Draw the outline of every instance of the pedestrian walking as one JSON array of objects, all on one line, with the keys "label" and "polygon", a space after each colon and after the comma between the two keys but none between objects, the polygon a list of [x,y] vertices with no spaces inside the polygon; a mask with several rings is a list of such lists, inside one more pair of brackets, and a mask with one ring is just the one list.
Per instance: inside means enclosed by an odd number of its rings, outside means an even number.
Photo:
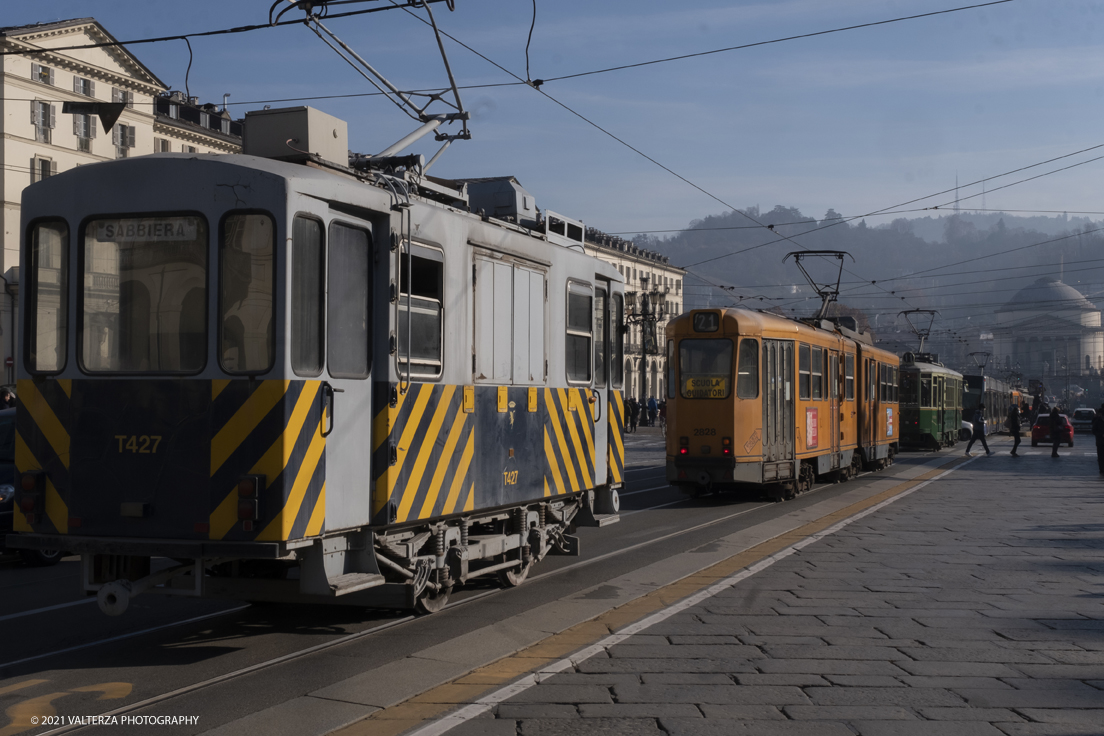
[{"label": "pedestrian walking", "polygon": [[650,396],[647,403],[648,421],[649,426],[654,427],[658,411],[658,405],[654,396]]},{"label": "pedestrian walking", "polygon": [[1014,457],[1018,457],[1017,449],[1021,441],[1021,431],[1020,412],[1019,407],[1013,403],[1009,410],[1007,421],[1007,428],[1014,440],[1014,444],[1010,454]]},{"label": "pedestrian walking", "polygon": [[1059,458],[1058,448],[1061,441],[1061,430],[1064,426],[1064,420],[1059,411],[1059,409],[1056,405],[1050,412],[1049,419],[1050,431],[1052,443],[1052,458]]},{"label": "pedestrian walking", "polygon": [[987,455],[993,454],[989,449],[985,438],[986,430],[984,404],[979,404],[972,419],[973,427],[971,438],[967,446],[965,454],[968,458],[972,456],[970,451],[975,441],[980,441]]},{"label": "pedestrian walking", "polygon": [[629,427],[628,432],[634,434],[637,430],[637,425],[639,413],[639,404],[635,397],[629,399],[627,406],[628,408]]},{"label": "pedestrian walking", "polygon": [[1091,428],[1096,440],[1097,455],[1100,474],[1104,477],[1104,404],[1102,404],[1099,410],[1097,410],[1092,422]]}]

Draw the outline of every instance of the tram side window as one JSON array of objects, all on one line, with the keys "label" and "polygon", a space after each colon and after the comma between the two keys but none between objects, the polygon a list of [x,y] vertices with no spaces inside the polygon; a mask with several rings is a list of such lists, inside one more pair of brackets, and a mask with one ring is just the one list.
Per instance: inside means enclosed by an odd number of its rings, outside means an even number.
[{"label": "tram side window", "polygon": [[[407,258],[403,255],[400,291],[398,306],[398,350],[400,371],[406,371],[408,355],[411,375],[430,377],[440,376],[443,367],[443,256],[438,250],[415,246],[416,251],[425,255],[411,255],[408,269]],[[408,335],[408,300],[409,304],[409,340]]]},{"label": "tram side window", "polygon": [[932,408],[932,378],[929,376],[921,376],[920,401],[920,405],[924,408]]},{"label": "tram side window", "polygon": [[801,344],[798,351],[799,355],[798,365],[799,375],[799,399],[810,399],[810,366],[811,362],[810,347],[807,345]]},{"label": "tram side window", "polygon": [[92,220],[87,224],[84,235],[81,305],[82,315],[80,361],[85,371],[96,373],[197,373],[206,363],[207,333],[207,268],[208,240],[206,220],[196,215],[167,215],[158,217]]},{"label": "tram side window", "polygon": [[823,353],[822,349],[814,347],[811,352],[812,365],[811,368],[811,389],[812,399],[819,400],[823,398]]},{"label": "tram side window", "polygon": [[329,227],[328,277],[327,366],[331,376],[340,378],[363,379],[368,377],[370,367],[369,352],[370,348],[369,327],[371,323],[369,295],[370,287],[371,235],[365,230],[334,222]]},{"label": "tram side window", "polygon": [[570,282],[568,292],[565,359],[568,382],[589,383],[591,379],[591,355],[593,298],[589,286]]},{"label": "tram side window", "polygon": [[31,233],[29,253],[28,314],[26,366],[32,372],[59,372],[66,362],[69,227],[63,222],[45,222],[35,225]]},{"label": "tram side window", "polygon": [[[624,367],[623,363],[624,349],[624,333],[623,329],[624,319],[624,298],[622,294],[616,293],[612,295],[611,326],[611,349],[610,364],[612,373],[611,380],[613,388],[622,388],[624,379]],[[669,380],[669,395],[673,397],[673,386],[674,382]],[[669,359],[670,369],[673,373],[673,360]]]},{"label": "tram side window", "polygon": [[896,367],[891,367],[891,401],[895,403],[899,403],[899,369]]},{"label": "tram side window", "polygon": [[306,217],[298,216],[294,219],[293,230],[291,283],[291,352],[292,368],[297,375],[316,376],[321,372],[323,357],[324,316],[322,307],[324,288],[324,263],[323,234],[321,222]]},{"label": "tram side window", "polygon": [[845,400],[854,400],[855,396],[855,358],[853,354],[846,354],[845,359]]},{"label": "tram side window", "polygon": [[232,214],[224,219],[220,247],[220,365],[227,373],[251,373],[267,371],[273,365],[275,353],[274,342],[273,300],[275,288],[274,254],[275,234],[272,218],[263,214]]},{"label": "tram side window", "polygon": [[754,399],[758,397],[759,383],[759,351],[758,340],[745,338],[740,342],[739,347],[737,373],[737,398],[744,399]]}]

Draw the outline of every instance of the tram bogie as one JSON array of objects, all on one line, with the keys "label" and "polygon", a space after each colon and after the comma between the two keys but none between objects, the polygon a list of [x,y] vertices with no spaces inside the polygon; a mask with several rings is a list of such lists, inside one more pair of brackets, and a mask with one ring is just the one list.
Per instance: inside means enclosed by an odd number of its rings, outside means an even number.
[{"label": "tram bogie", "polygon": [[[38,183],[24,191],[21,355],[16,463],[31,513],[16,513],[13,547],[66,549],[81,553],[84,589],[99,594],[102,608],[116,614],[136,592],[438,609],[453,587],[484,576],[515,584],[546,554],[578,554],[575,527],[614,522],[624,465],[622,430],[623,280],[615,268],[522,225],[467,212],[465,183],[426,179],[415,171],[361,171],[300,152],[300,163],[245,156],[162,154],[82,167]],[[174,558],[177,566],[150,575],[151,557]]]},{"label": "tram bogie", "polygon": [[691,495],[718,489],[756,488],[779,500],[809,490],[816,479],[845,480],[862,470],[888,467],[898,450],[897,356],[874,346],[868,334],[858,332],[852,322],[820,320],[799,321],[742,309],[696,310],[671,321],[667,328],[668,371],[667,479]]}]

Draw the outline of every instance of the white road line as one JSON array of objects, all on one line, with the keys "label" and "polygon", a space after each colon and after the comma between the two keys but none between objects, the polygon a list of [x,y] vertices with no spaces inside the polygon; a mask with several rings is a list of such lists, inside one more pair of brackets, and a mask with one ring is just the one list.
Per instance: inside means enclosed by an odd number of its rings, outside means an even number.
[{"label": "white road line", "polygon": [[103,644],[130,638],[164,629],[217,617],[249,608],[249,604],[242,606],[208,614],[184,620],[161,625],[67,648],[0,664],[0,670],[12,666],[35,660],[67,653]]},{"label": "white road line", "polygon": [[0,616],[0,622],[4,621],[51,611],[94,602],[98,599],[94,597],[91,597],[83,599],[26,611],[18,613]]},{"label": "white road line", "polygon": [[665,488],[669,488],[672,486],[668,485],[660,486],[633,491],[626,493],[619,493],[619,496],[622,498],[647,492],[664,489]]},{"label": "white road line", "polygon": [[529,689],[552,676],[573,667],[642,631],[706,600],[767,568],[807,546],[837,532],[852,523],[874,513],[969,464],[971,459],[934,477],[783,549],[778,552],[703,590],[624,628],[621,632],[609,636],[571,656],[561,660],[498,690],[438,720],[409,732],[406,736],[441,736],[453,728],[490,711],[503,702]]}]

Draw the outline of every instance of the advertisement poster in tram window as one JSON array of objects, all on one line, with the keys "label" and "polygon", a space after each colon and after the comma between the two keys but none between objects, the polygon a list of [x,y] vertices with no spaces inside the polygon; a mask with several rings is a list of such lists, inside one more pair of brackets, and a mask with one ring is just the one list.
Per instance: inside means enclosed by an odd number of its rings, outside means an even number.
[{"label": "advertisement poster in tram window", "polygon": [[886,436],[891,437],[893,433],[893,412],[892,408],[886,407],[886,417],[887,425]]},{"label": "advertisement poster in tram window", "polygon": [[815,449],[818,445],[818,409],[814,408],[806,408],[806,449]]}]

